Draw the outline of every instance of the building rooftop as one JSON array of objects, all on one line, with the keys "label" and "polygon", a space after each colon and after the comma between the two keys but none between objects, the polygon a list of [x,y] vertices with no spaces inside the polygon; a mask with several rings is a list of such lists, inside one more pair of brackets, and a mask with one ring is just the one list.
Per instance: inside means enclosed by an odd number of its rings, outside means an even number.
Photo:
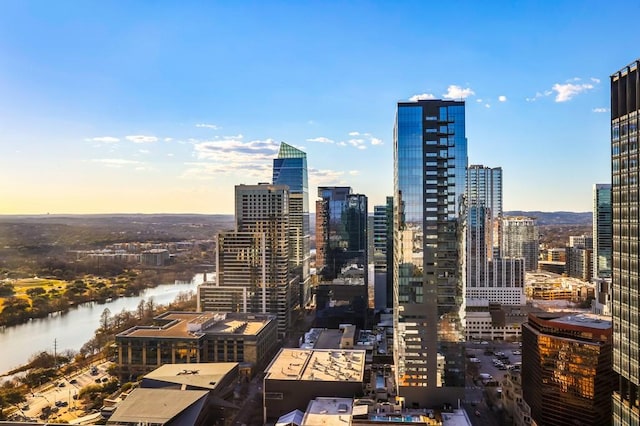
[{"label": "building rooftop", "polygon": [[141,423],[158,424],[165,424],[177,416],[183,411],[192,405],[199,402],[203,404],[208,392],[208,391],[191,390],[187,391],[172,389],[152,389],[138,388],[133,390],[127,398],[123,400],[110,418],[108,424],[130,423],[137,424]]},{"label": "building rooftop", "polygon": [[306,426],[327,425],[342,425],[351,423],[353,400],[350,398],[328,398],[319,397],[309,402],[302,424]]},{"label": "building rooftop", "polygon": [[343,331],[336,329],[324,329],[318,334],[316,342],[314,348],[319,349],[339,349],[341,340],[343,336]]},{"label": "building rooftop", "polygon": [[442,413],[442,426],[471,426],[472,424],[465,410],[461,409],[457,409],[452,412]]},{"label": "building rooftop", "polygon": [[207,312],[167,312],[155,318],[156,321],[165,321],[165,325],[157,326],[135,326],[119,334],[118,337],[176,338],[185,339],[198,339],[205,334],[227,334],[256,335],[272,318],[257,314],[231,314]]},{"label": "building rooftop", "polygon": [[310,349],[282,348],[266,370],[266,379],[270,380],[325,381],[362,382],[364,377],[365,350],[332,350]]},{"label": "building rooftop", "polygon": [[216,363],[178,364],[164,364],[150,373],[144,376],[143,381],[146,379],[171,383],[182,386],[190,386],[205,389],[215,389],[218,383],[222,382],[225,377],[238,366],[238,363],[232,362],[220,362]]},{"label": "building rooftop", "polygon": [[600,315],[592,314],[577,314],[573,315],[569,315],[554,319],[549,321],[555,323],[572,325],[577,326],[586,327],[605,330],[612,327],[612,322],[610,317]]}]

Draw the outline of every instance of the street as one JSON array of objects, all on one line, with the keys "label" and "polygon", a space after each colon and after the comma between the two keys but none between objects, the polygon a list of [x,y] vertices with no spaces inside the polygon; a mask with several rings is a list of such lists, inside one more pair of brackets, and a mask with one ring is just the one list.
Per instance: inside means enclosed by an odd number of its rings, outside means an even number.
[{"label": "street", "polygon": [[[108,377],[106,370],[110,362],[104,362],[97,365],[97,375],[92,375],[89,367],[74,373],[67,377],[45,384],[37,389],[34,389],[33,393],[27,396],[27,401],[19,405],[20,411],[26,418],[37,419],[42,416],[48,420],[58,420],[63,419],[67,420],[81,416],[85,414],[81,404],[74,398],[83,387],[103,380]],[[43,413],[43,410],[47,410],[48,406],[51,410],[50,414]]]}]

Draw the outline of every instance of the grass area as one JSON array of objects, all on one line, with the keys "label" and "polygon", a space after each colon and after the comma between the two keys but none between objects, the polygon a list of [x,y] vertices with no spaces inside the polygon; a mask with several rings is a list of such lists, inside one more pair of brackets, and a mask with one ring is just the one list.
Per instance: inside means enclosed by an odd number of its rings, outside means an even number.
[{"label": "grass area", "polygon": [[31,278],[19,279],[15,281],[14,286],[16,294],[24,294],[28,288],[41,287],[45,288],[47,290],[52,287],[56,287],[60,290],[64,290],[67,286],[69,282],[65,281],[56,279],[45,279],[35,277],[37,278]]},{"label": "grass area", "polygon": [[[36,277],[32,278],[24,278],[15,280],[10,283],[14,286],[14,297],[16,297],[27,300],[31,305],[31,298],[26,293],[28,289],[33,288],[42,287],[46,292],[54,288],[61,292],[64,292],[69,284],[69,282],[63,280],[39,278]],[[1,311],[5,301],[5,297],[0,297],[0,311]]]}]

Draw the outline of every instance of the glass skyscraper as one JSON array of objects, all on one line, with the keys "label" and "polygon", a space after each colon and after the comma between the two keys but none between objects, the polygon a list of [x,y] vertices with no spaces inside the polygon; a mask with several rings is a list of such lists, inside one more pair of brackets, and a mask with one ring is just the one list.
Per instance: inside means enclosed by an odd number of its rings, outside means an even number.
[{"label": "glass skyscraper", "polygon": [[640,353],[639,256],[639,247],[640,225],[639,220],[640,198],[639,194],[640,178],[639,174],[640,160],[638,145],[638,128],[640,112],[640,59],[611,75],[611,133],[612,175],[613,261],[612,284],[613,352],[613,367],[619,378],[618,388],[613,395],[613,425],[640,425]]},{"label": "glass skyscraper", "polygon": [[488,263],[493,257],[499,245],[497,221],[502,217],[502,171],[500,167],[492,168],[479,165],[470,165],[467,171],[466,196],[466,222],[467,286],[478,287],[489,287],[488,270]]},{"label": "glass skyscraper", "polygon": [[611,198],[611,184],[595,184],[593,190],[594,201],[593,208],[593,274],[594,278],[607,278],[611,277],[612,238],[612,221]]},{"label": "glass skyscraper", "polygon": [[537,219],[529,217],[513,216],[503,217],[501,230],[502,238],[500,246],[500,250],[502,257],[509,258],[525,258],[525,267],[527,272],[535,272],[538,268],[539,242],[539,233],[537,223]]},{"label": "glass skyscraper", "polygon": [[300,295],[300,304],[302,308],[310,301],[311,295],[309,266],[310,268],[310,233],[309,210],[308,177],[306,153],[286,143],[282,142],[279,150],[278,157],[273,160],[273,185],[287,185],[289,189],[289,229],[290,233],[289,244],[289,256],[291,273],[299,275],[301,284]]},{"label": "glass skyscraper", "polygon": [[[318,187],[318,198],[316,202],[316,265],[319,274],[325,280],[331,280],[339,276],[342,268],[351,264],[356,264],[366,270],[368,262],[368,209],[367,196],[360,194],[353,194],[351,187]],[[368,282],[366,272],[364,278],[365,286]]]},{"label": "glass skyscraper", "polygon": [[445,403],[455,404],[463,396],[465,381],[464,335],[460,318],[463,295],[458,244],[458,220],[459,198],[464,192],[467,161],[467,142],[465,134],[465,105],[463,101],[438,100],[398,102],[394,135],[394,353],[398,391],[408,406],[434,406]]}]

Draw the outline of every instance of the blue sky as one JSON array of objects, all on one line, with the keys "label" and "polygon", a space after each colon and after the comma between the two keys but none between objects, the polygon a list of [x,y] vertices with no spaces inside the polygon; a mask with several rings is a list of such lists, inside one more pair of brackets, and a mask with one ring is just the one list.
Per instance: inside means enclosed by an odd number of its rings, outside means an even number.
[{"label": "blue sky", "polygon": [[369,205],[382,204],[393,189],[393,126],[396,104],[418,94],[465,99],[469,163],[504,168],[504,210],[590,211],[592,184],[610,182],[609,133],[609,75],[639,57],[636,19],[640,14],[639,2],[619,2],[611,9],[605,1],[434,2],[430,1],[279,2],[59,1],[3,1],[0,20],[0,214],[141,212],[145,213],[233,213],[233,185],[269,181],[272,161],[281,140],[307,151],[312,201],[318,185],[348,185],[369,197]]}]

